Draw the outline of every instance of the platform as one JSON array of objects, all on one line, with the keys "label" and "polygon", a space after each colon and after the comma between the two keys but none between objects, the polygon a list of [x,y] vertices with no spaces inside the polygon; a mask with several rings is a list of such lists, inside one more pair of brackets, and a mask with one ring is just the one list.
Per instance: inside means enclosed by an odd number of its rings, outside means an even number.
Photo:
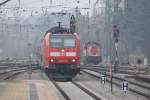
[{"label": "platform", "polygon": [[13,81],[1,81],[0,84],[0,100],[60,100],[57,95],[57,93],[55,93],[53,86],[51,86],[47,80],[24,80],[20,81],[15,80]]}]

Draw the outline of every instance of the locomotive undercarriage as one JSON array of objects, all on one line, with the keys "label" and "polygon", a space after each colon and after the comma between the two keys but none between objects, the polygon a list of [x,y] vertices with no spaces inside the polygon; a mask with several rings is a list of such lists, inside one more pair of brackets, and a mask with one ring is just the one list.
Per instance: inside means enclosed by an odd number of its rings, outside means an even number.
[{"label": "locomotive undercarriage", "polygon": [[99,64],[102,60],[101,56],[89,56],[87,57],[86,58],[86,63],[89,64]]},{"label": "locomotive undercarriage", "polygon": [[48,66],[50,67],[45,70],[47,74],[51,79],[58,80],[73,80],[71,79],[77,75],[78,72],[79,74],[80,68],[76,66],[78,66],[79,65],[75,65],[63,64],[53,64]]}]

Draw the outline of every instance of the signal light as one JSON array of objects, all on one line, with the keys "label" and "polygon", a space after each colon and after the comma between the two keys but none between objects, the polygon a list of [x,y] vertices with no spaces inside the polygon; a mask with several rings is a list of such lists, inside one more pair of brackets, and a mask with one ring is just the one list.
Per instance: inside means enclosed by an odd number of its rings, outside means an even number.
[{"label": "signal light", "polygon": [[119,40],[117,39],[119,38],[115,38],[115,43],[118,43]]}]

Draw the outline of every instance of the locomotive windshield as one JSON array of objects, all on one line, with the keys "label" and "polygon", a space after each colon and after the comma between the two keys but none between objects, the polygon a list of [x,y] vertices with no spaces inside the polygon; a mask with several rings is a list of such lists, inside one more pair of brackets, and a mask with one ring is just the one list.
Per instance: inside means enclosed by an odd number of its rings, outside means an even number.
[{"label": "locomotive windshield", "polygon": [[60,38],[51,38],[51,42],[50,40],[51,44],[50,42],[52,48],[61,48],[62,46],[62,39]]},{"label": "locomotive windshield", "polygon": [[75,39],[64,39],[64,47],[68,47],[72,48],[75,47]]},{"label": "locomotive windshield", "polygon": [[50,39],[50,47],[53,48],[74,48],[75,46],[75,37],[69,36],[51,36]]}]

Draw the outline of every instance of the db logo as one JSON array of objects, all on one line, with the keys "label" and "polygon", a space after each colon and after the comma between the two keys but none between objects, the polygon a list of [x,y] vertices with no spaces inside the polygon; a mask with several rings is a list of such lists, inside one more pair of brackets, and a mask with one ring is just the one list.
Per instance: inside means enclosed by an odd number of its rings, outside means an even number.
[{"label": "db logo", "polygon": [[61,51],[61,56],[65,56],[65,52],[63,48]]},{"label": "db logo", "polygon": [[61,52],[61,56],[65,56],[65,52]]}]

